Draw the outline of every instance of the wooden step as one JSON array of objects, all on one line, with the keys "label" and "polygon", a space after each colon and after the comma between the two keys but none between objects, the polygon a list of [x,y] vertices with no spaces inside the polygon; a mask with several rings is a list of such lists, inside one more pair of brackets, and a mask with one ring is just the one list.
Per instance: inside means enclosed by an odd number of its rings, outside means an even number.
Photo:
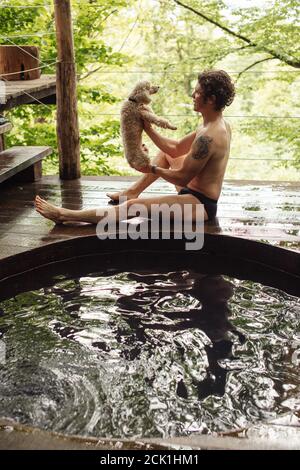
[{"label": "wooden step", "polygon": [[12,124],[9,122],[6,123],[1,125],[0,126],[0,135],[10,131],[12,128]]},{"label": "wooden step", "polygon": [[41,172],[41,160],[52,153],[52,148],[45,146],[16,146],[0,152],[0,183],[12,177],[19,176],[19,181],[31,181],[38,178],[38,177]]}]

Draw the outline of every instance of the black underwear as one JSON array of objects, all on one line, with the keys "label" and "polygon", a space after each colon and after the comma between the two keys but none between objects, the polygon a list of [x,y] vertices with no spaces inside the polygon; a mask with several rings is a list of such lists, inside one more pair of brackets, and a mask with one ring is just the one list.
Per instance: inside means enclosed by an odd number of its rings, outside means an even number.
[{"label": "black underwear", "polygon": [[194,196],[203,204],[208,216],[208,220],[209,220],[213,219],[216,215],[217,211],[217,200],[212,199],[206,196],[202,193],[194,190],[187,187],[181,189],[178,193],[178,195],[187,194],[191,194]]}]

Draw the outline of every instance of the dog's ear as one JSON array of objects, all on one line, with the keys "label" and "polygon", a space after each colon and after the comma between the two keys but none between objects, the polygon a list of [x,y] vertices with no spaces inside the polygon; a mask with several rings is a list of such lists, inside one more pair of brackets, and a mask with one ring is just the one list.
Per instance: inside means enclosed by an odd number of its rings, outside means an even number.
[{"label": "dog's ear", "polygon": [[147,81],[141,81],[137,83],[135,87],[132,91],[129,97],[129,99],[136,101],[138,103],[142,103],[147,104],[151,102],[150,93],[151,84]]},{"label": "dog's ear", "polygon": [[130,94],[128,98],[132,100],[136,100],[136,96],[138,93],[138,92],[135,88]]},{"label": "dog's ear", "polygon": [[135,101],[140,104],[148,104],[151,102],[151,98],[149,93],[148,90],[138,90],[140,91],[133,92],[130,96],[129,98],[133,99]]}]

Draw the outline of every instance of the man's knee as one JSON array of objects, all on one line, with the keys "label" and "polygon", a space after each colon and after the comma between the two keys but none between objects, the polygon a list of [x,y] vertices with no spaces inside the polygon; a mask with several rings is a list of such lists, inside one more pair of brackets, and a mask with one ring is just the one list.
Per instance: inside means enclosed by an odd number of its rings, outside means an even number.
[{"label": "man's knee", "polygon": [[167,160],[168,155],[164,152],[160,150],[157,154],[154,160],[154,163],[159,166],[163,168],[169,168],[170,166],[168,159]]},{"label": "man's knee", "polygon": [[139,202],[139,199],[137,198],[134,198],[130,199],[127,201],[126,202],[127,207],[130,207],[135,204]]},{"label": "man's knee", "polygon": [[135,209],[135,205],[137,209],[137,211],[141,204],[141,200],[138,198],[132,198],[134,199],[130,199],[125,202],[125,206],[127,211],[131,210],[129,211],[132,213],[133,213]]},{"label": "man's knee", "polygon": [[168,155],[167,157],[166,157],[169,164],[172,169],[178,169],[182,167],[184,160],[186,156],[187,155],[184,155],[174,158]]},{"label": "man's knee", "polygon": [[160,149],[157,153],[157,157],[161,157],[160,156],[162,157],[166,155],[166,153],[161,150]]}]

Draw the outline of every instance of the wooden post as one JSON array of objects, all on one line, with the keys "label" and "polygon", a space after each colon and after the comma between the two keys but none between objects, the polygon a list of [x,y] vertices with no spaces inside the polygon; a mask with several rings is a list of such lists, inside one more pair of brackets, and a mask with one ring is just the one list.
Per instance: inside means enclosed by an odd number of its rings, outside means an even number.
[{"label": "wooden post", "polygon": [[77,105],[76,80],[76,68],[74,58],[74,53],[71,12],[70,0],[54,0],[58,60],[57,67],[57,87],[56,91],[57,95],[57,132],[60,167],[60,177],[63,179],[75,179],[80,177],[80,150],[78,120]]}]

